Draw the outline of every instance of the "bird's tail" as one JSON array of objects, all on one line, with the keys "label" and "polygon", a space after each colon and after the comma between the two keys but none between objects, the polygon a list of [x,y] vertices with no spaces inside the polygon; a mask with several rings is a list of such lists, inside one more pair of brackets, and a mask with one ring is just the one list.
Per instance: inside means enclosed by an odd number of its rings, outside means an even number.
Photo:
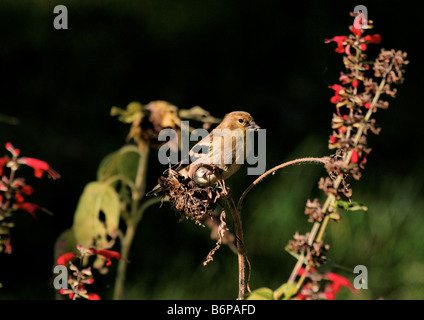
[{"label": "bird's tail", "polygon": [[146,192],[146,196],[158,196],[162,194],[163,190],[163,189],[160,184],[159,184],[155,186],[152,190],[147,193]]}]

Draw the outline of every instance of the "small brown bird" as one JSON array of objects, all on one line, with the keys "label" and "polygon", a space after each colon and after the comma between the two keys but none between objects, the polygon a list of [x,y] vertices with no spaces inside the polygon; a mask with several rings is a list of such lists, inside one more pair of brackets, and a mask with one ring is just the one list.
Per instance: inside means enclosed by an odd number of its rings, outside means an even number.
[{"label": "small brown bird", "polygon": [[[200,141],[190,150],[189,155],[191,163],[184,163],[187,161],[182,161],[176,166],[174,170],[184,177],[193,179],[199,187],[215,185],[218,179],[215,173],[211,170],[210,166],[213,165],[221,170],[219,178],[224,180],[227,179],[239,170],[246,157],[245,147],[246,137],[246,130],[252,130],[256,131],[261,128],[255,123],[253,118],[248,112],[240,111],[236,111],[225,115],[223,121],[207,136]],[[163,189],[159,184],[146,195],[159,195]],[[229,143],[230,140],[231,145],[231,152],[228,152],[228,146],[224,145]],[[243,152],[240,152],[240,140],[242,143]],[[242,155],[243,159],[239,159]]]}]

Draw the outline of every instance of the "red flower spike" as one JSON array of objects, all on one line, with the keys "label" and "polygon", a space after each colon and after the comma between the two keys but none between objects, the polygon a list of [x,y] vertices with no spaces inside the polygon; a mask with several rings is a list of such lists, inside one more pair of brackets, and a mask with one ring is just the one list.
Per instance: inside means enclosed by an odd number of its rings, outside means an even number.
[{"label": "red flower spike", "polygon": [[350,161],[352,163],[357,163],[359,159],[358,160],[358,155],[355,149],[353,149]]},{"label": "red flower spike", "polygon": [[94,293],[88,293],[88,299],[91,300],[101,300],[100,296]]},{"label": "red flower spike", "polygon": [[368,35],[364,37],[364,40],[370,43],[378,44],[381,43],[381,36],[378,34],[374,34],[376,35]]},{"label": "red flower spike", "polygon": [[53,170],[47,162],[33,158],[30,158],[26,157],[24,158],[20,158],[18,162],[21,163],[25,164],[33,168],[34,170],[34,176],[38,178],[41,178],[45,171],[46,172],[47,172],[49,176],[50,177],[54,179],[60,178],[60,174],[59,174],[54,170]]},{"label": "red flower spike", "polygon": [[71,253],[66,253],[60,256],[57,260],[57,264],[59,265],[66,266],[66,265],[70,260],[76,256],[73,252],[69,252]]},{"label": "red flower spike", "polygon": [[34,219],[36,219],[35,210],[39,209],[43,209],[38,205],[33,203],[24,202],[22,203],[18,203],[16,204],[18,208],[26,211],[32,215]]}]

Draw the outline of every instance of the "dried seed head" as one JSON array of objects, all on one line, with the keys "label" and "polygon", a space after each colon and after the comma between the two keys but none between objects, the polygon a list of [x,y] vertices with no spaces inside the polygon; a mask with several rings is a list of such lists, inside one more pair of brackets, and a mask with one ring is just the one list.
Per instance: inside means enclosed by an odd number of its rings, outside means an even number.
[{"label": "dried seed head", "polygon": [[209,186],[201,188],[197,186],[195,182],[190,178],[186,178],[181,175],[175,170],[169,169],[167,177],[161,177],[158,181],[164,192],[164,194],[169,196],[169,200],[172,208],[183,215],[188,219],[192,219],[196,220],[196,223],[201,224],[202,215],[209,214],[216,208],[218,200],[226,195],[226,190],[223,190],[220,186],[215,187]]},{"label": "dried seed head", "polygon": [[322,212],[322,208],[320,203],[318,199],[316,198],[312,201],[308,199],[306,204],[304,213],[309,216],[308,221],[311,222],[316,222],[314,221],[320,222],[322,221],[324,217],[324,213]]}]

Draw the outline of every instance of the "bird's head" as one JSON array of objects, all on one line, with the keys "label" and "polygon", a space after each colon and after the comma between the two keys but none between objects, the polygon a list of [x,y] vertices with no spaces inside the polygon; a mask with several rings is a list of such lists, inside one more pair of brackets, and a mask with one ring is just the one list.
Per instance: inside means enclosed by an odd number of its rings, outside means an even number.
[{"label": "bird's head", "polygon": [[237,111],[226,114],[221,124],[222,127],[228,129],[232,130],[241,129],[244,131],[247,130],[251,130],[258,131],[260,128],[254,121],[253,117],[247,112],[241,111]]}]

